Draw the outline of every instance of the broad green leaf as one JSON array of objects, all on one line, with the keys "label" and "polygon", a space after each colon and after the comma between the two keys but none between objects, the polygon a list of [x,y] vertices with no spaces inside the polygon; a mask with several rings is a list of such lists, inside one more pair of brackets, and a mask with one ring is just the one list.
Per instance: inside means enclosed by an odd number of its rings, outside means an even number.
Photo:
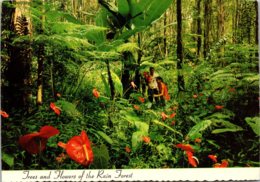
[{"label": "broad green leaf", "polygon": [[117,0],[118,7],[118,11],[121,15],[126,16],[127,16],[130,10],[129,7],[128,1],[126,0]]},{"label": "broad green leaf", "polygon": [[111,92],[110,94],[110,89],[107,78],[107,73],[105,72],[104,71],[101,75],[102,81],[104,85],[105,89],[106,92],[105,92],[107,96],[109,96],[110,98]]},{"label": "broad green leaf", "polygon": [[122,117],[123,118],[129,122],[130,123],[134,124],[136,122],[141,122],[139,117],[138,117],[134,111],[127,111],[121,110],[120,113]]},{"label": "broad green leaf", "polygon": [[93,165],[95,169],[107,169],[109,164],[109,158],[110,160],[109,153],[109,152],[106,146],[107,145],[102,145],[99,147],[92,147],[94,155],[94,161],[92,165]]},{"label": "broad green leaf", "polygon": [[156,124],[164,127],[177,134],[181,136],[184,136],[182,134],[174,129],[163,123],[157,120],[152,120],[152,122]]},{"label": "broad green leaf", "polygon": [[137,131],[133,133],[132,136],[132,150],[135,151],[136,151],[136,150],[140,144],[142,140],[142,137],[145,136],[145,135],[146,134],[141,131]]},{"label": "broad green leaf", "polygon": [[14,163],[14,157],[10,155],[3,152],[2,153],[2,159],[9,167],[13,167]]},{"label": "broad green leaf", "polygon": [[137,130],[141,131],[146,135],[148,135],[149,125],[146,123],[145,122],[135,121],[134,123],[137,129]]},{"label": "broad green leaf", "polygon": [[245,120],[247,123],[252,129],[257,136],[260,136],[260,117],[252,117],[254,118],[250,117],[246,117]]},{"label": "broad green leaf", "polygon": [[64,112],[69,116],[72,117],[82,117],[81,111],[80,113],[76,108],[76,105],[70,102],[62,100],[58,100],[56,103],[57,106],[61,108],[61,113]]},{"label": "broad green leaf", "polygon": [[214,134],[216,134],[226,132],[233,132],[242,131],[243,129],[243,128],[228,121],[223,120],[219,119],[220,120],[211,120],[215,123],[213,124],[216,125],[219,127],[223,127],[225,128],[216,129],[211,132]]},{"label": "broad green leaf", "polygon": [[195,138],[199,135],[197,134],[201,134],[201,132],[208,128],[212,123],[212,121],[210,120],[204,120],[199,122],[194,126],[192,127],[187,135],[187,137],[191,139],[192,140],[197,139]]},{"label": "broad green leaf", "polygon": [[113,143],[113,141],[108,135],[101,131],[97,131],[98,134],[107,142],[112,145]]}]

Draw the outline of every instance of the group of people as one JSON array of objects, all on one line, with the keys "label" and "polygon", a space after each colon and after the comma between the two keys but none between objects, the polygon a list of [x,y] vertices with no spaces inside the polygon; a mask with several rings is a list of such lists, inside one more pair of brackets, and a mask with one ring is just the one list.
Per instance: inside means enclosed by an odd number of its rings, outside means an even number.
[{"label": "group of people", "polygon": [[144,77],[145,83],[148,87],[148,100],[153,103],[154,99],[157,105],[165,106],[165,100],[169,101],[170,97],[168,93],[167,85],[163,82],[163,80],[155,71],[154,67],[150,67],[149,72],[144,72]]}]

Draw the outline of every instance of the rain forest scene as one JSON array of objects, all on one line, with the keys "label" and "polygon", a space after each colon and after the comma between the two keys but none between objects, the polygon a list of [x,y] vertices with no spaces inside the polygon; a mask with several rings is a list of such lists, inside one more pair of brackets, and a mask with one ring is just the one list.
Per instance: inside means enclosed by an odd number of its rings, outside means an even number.
[{"label": "rain forest scene", "polygon": [[256,0],[40,0],[7,0],[2,2],[1,10],[1,157],[3,170],[89,169],[122,169],[207,168],[260,167],[259,154],[260,119],[259,114],[259,65],[258,4]]}]

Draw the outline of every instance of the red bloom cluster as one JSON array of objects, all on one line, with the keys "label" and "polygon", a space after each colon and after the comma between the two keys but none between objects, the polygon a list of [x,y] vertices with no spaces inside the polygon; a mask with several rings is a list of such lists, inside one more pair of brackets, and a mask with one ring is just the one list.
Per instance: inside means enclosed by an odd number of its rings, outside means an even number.
[{"label": "red bloom cluster", "polygon": [[59,134],[59,130],[51,126],[43,126],[40,130],[39,132],[31,133],[20,137],[19,139],[19,143],[22,147],[24,149],[28,152],[32,154],[36,154],[41,152],[42,151],[46,148],[47,139],[55,135]]},{"label": "red bloom cluster", "polygon": [[61,109],[54,104],[56,103],[51,102],[50,104],[50,108],[54,111],[56,115],[60,115],[61,113]]},{"label": "red bloom cluster", "polygon": [[179,148],[180,148],[185,151],[186,154],[188,159],[189,164],[194,167],[197,167],[198,161],[198,160],[194,155],[193,157],[194,150],[191,145],[187,144],[185,144],[179,143],[181,144],[177,144],[176,147]]},{"label": "red bloom cluster", "polygon": [[70,139],[66,144],[62,142],[59,142],[58,145],[59,146],[65,149],[70,158],[80,164],[84,166],[87,166],[93,162],[94,158],[90,142],[87,135],[85,131],[82,131],[80,136],[75,136]]},{"label": "red bloom cluster", "polygon": [[100,94],[96,88],[95,87],[92,91],[94,97],[99,98]]},{"label": "red bloom cluster", "polygon": [[224,108],[224,106],[220,105],[216,105],[215,108],[216,110],[220,110]]},{"label": "red bloom cluster", "polygon": [[173,118],[176,116],[176,113],[173,113],[169,116],[163,112],[162,111],[161,116],[163,121],[164,121],[168,118],[172,119]]},{"label": "red bloom cluster", "polygon": [[138,100],[143,103],[145,102],[145,99],[142,97],[138,97]]},{"label": "red bloom cluster", "polygon": [[217,156],[215,155],[208,155],[209,158],[215,163],[217,163]]},{"label": "red bloom cluster", "polygon": [[3,118],[8,118],[9,117],[9,113],[8,115],[5,111],[0,110],[0,113]]},{"label": "red bloom cluster", "polygon": [[140,110],[140,106],[136,105],[133,105],[134,109],[136,110]]},{"label": "red bloom cluster", "polygon": [[143,140],[145,143],[150,143],[150,139],[151,141],[150,137],[146,136],[145,137],[144,135]]}]

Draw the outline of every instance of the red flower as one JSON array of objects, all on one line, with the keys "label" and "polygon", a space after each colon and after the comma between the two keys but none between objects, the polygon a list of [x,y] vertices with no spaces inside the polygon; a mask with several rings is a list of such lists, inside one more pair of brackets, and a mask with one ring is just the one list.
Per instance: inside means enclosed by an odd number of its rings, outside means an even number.
[{"label": "red flower", "polygon": [[60,115],[61,113],[61,109],[58,107],[52,102],[50,104],[50,108],[56,113],[54,114]]},{"label": "red flower", "polygon": [[194,167],[197,167],[198,160],[194,155],[193,157],[193,153],[189,151],[186,151],[186,156],[187,154],[189,164]]},{"label": "red flower", "polygon": [[131,149],[127,146],[126,145],[125,150],[128,154],[129,153],[131,152]]},{"label": "red flower", "polygon": [[179,148],[180,148],[185,151],[189,151],[193,153],[194,153],[194,150],[191,145],[187,144],[185,144],[179,143],[181,144],[177,144],[176,147]]},{"label": "red flower", "polygon": [[67,143],[67,144],[60,142],[59,141],[58,146],[64,148],[71,159],[84,166],[87,166],[93,162],[94,158],[90,142],[87,135],[85,131],[82,131],[80,136],[75,136],[70,139]]},{"label": "red flower", "polygon": [[92,91],[94,97],[99,98],[100,94],[95,87]]},{"label": "red flower", "polygon": [[224,161],[223,159],[221,164],[217,163],[214,165],[214,168],[223,168],[228,167],[228,161],[224,159]]},{"label": "red flower", "polygon": [[196,143],[201,143],[202,140],[199,138],[197,138],[193,141]]},{"label": "red flower", "polygon": [[220,110],[224,108],[224,106],[218,105],[216,105],[215,108],[216,110]]},{"label": "red flower", "polygon": [[176,115],[176,113],[172,113],[169,117],[170,118],[174,118]]},{"label": "red flower", "polygon": [[3,118],[8,118],[9,117],[9,113],[8,115],[5,111],[0,110],[0,113]]},{"label": "red flower", "polygon": [[41,131],[21,136],[19,139],[19,143],[22,147],[24,149],[28,152],[32,154],[36,154],[41,152],[42,151],[46,148],[47,139],[55,135],[59,134],[59,130],[51,126],[44,126],[39,130]]},{"label": "red flower", "polygon": [[62,96],[60,95],[62,94],[58,93],[55,95],[60,98]]},{"label": "red flower", "polygon": [[208,155],[208,156],[213,162],[217,163],[217,156],[215,155]]},{"label": "red flower", "polygon": [[138,100],[143,103],[145,102],[145,99],[142,97],[138,97]]},{"label": "red flower", "polygon": [[194,100],[195,99],[199,96],[195,94],[193,96]]},{"label": "red flower", "polygon": [[135,108],[133,109],[140,110],[140,107],[137,105],[132,106]]},{"label": "red flower", "polygon": [[150,143],[150,137],[146,136],[145,137],[144,135],[143,140],[145,143]]},{"label": "red flower", "polygon": [[161,114],[163,122],[167,117],[168,119],[168,117],[163,111]]}]

